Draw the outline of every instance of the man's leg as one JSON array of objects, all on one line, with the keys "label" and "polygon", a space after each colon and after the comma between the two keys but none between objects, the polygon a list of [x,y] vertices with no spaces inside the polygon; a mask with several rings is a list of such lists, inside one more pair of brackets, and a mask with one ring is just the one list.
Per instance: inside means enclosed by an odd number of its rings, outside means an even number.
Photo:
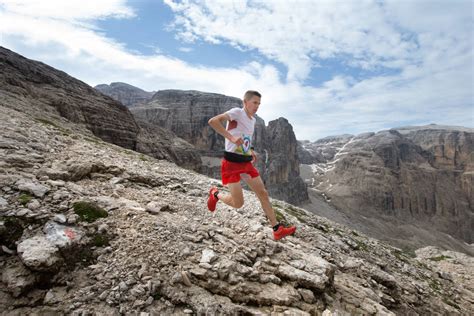
[{"label": "man's leg", "polygon": [[260,201],[263,209],[272,227],[277,225],[276,217],[270,202],[268,193],[266,189],[260,176],[254,178],[250,178],[250,176],[243,177],[243,178],[249,186],[256,194]]},{"label": "man's leg", "polygon": [[235,208],[240,208],[243,206],[244,202],[242,187],[239,180],[239,182],[231,183],[227,184],[230,194],[228,194],[218,193],[218,199],[228,205]]},{"label": "man's leg", "polygon": [[247,177],[241,177],[246,181],[249,186],[256,194],[260,201],[270,223],[273,228],[273,235],[275,240],[278,240],[287,236],[294,234],[296,230],[295,226],[284,227],[284,226],[276,221],[276,217],[270,202],[268,193],[265,188],[263,182],[259,176],[253,178]]}]

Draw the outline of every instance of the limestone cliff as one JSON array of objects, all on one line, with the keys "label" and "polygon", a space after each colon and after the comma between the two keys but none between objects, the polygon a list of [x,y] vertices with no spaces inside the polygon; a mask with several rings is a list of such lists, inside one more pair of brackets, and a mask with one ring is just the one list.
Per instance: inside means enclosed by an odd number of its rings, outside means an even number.
[{"label": "limestone cliff", "polygon": [[153,96],[154,92],[148,92],[134,86],[121,82],[114,82],[109,85],[105,84],[101,84],[94,87],[94,88],[120,102],[128,107],[132,107],[147,103]]},{"label": "limestone cliff", "polygon": [[74,129],[87,129],[102,140],[133,150],[142,150],[148,154],[154,154],[157,158],[170,160],[187,167],[197,169],[201,166],[200,158],[190,144],[183,147],[185,141],[177,139],[175,135],[158,127],[140,126],[127,108],[119,102],[101,93],[84,83],[60,71],[42,63],[25,58],[5,48],[0,47],[0,104],[31,114],[39,122],[46,121],[50,124],[61,124],[61,122],[69,122],[76,123]]},{"label": "limestone cliff", "polygon": [[297,142],[292,127],[287,120],[283,118],[278,119],[270,122],[265,132],[265,141],[262,145],[264,150],[265,155],[261,155],[262,161],[266,160],[265,165],[264,180],[270,193],[273,197],[287,201],[293,204],[299,204],[303,201],[308,200],[308,197],[306,185],[300,176],[299,166],[300,164],[297,151]]},{"label": "limestone cliff", "polygon": [[[391,239],[409,246],[420,246],[427,241],[427,234],[421,230],[438,231],[439,242],[446,246],[445,238],[442,233],[448,234],[468,243],[474,242],[473,192],[472,194],[473,176],[474,129],[430,125],[422,127],[409,127],[359,135],[351,138],[329,149],[313,143],[313,147],[319,147],[318,152],[337,151],[327,162],[312,164],[313,173],[306,177],[313,189],[325,195],[328,200],[339,209],[356,213],[367,218],[378,219],[396,227],[400,225],[415,225],[422,229],[408,229],[410,238],[400,238],[400,230],[386,229],[376,235],[380,238]],[[386,226],[381,222],[380,227]]]}]

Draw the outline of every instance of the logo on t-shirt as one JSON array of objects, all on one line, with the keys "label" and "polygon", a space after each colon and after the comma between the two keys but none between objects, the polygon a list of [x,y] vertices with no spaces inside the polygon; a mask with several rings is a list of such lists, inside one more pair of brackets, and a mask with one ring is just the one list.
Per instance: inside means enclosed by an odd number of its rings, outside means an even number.
[{"label": "logo on t-shirt", "polygon": [[235,152],[241,154],[250,156],[251,154],[250,150],[251,146],[251,136],[247,135],[242,135],[243,143],[242,145],[238,146],[235,150]]}]

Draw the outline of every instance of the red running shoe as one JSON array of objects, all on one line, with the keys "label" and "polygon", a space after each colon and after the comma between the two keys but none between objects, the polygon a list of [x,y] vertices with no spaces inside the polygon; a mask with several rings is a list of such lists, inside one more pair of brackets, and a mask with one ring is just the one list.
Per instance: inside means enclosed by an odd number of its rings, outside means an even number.
[{"label": "red running shoe", "polygon": [[290,235],[294,234],[296,230],[296,227],[294,226],[285,227],[282,225],[280,225],[277,230],[273,232],[274,240],[278,240],[287,236]]},{"label": "red running shoe", "polygon": [[214,193],[219,191],[218,190],[216,187],[211,187],[210,192],[209,190],[209,195],[207,203],[208,209],[212,212],[215,210],[218,200],[215,196]]}]

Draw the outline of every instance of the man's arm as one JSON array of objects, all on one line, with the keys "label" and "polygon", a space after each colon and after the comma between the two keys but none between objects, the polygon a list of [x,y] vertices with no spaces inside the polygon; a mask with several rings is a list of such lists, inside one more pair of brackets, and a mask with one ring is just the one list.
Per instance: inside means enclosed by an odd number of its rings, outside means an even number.
[{"label": "man's arm", "polygon": [[208,121],[208,123],[216,132],[229,140],[239,146],[243,144],[243,139],[240,137],[235,137],[230,134],[223,126],[222,124],[230,120],[230,118],[228,114],[224,113],[216,116],[212,118]]}]

